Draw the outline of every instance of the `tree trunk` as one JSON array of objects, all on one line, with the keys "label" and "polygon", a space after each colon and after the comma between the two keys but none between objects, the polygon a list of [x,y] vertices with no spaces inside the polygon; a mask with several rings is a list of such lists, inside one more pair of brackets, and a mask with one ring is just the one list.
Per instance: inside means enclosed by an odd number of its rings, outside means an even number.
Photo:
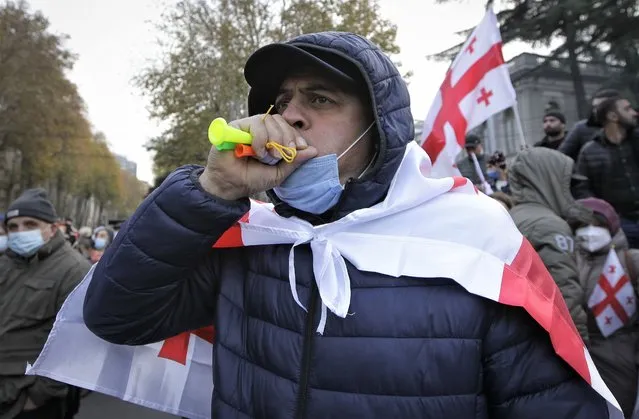
[{"label": "tree trunk", "polygon": [[13,200],[13,196],[14,186],[19,175],[16,173],[18,170],[15,164],[13,164],[8,174],[7,179],[7,183],[5,189],[5,200],[3,208],[7,209]]},{"label": "tree trunk", "polygon": [[624,55],[623,59],[624,63],[623,73],[627,81],[628,86],[634,98],[635,105],[639,106],[639,53],[636,48],[630,47],[623,50]]},{"label": "tree trunk", "polygon": [[576,99],[576,103],[579,116],[580,119],[587,118],[589,111],[583,80],[576,50],[577,46],[575,29],[571,19],[572,19],[571,14],[568,13],[566,18],[564,20],[564,29],[566,36],[566,44],[569,57],[569,62]]},{"label": "tree trunk", "polygon": [[59,174],[56,179],[55,183],[56,191],[57,208],[61,216],[67,215],[66,212],[67,208],[66,207],[66,200],[65,198],[63,177],[62,174]]},{"label": "tree trunk", "polygon": [[106,225],[106,221],[103,221],[104,212],[105,210],[104,205],[100,200],[98,210],[98,216],[95,222],[98,225]]},{"label": "tree trunk", "polygon": [[80,195],[76,198],[75,205],[76,222],[78,228],[86,224],[84,213],[84,209],[83,211],[85,199],[82,195]]}]

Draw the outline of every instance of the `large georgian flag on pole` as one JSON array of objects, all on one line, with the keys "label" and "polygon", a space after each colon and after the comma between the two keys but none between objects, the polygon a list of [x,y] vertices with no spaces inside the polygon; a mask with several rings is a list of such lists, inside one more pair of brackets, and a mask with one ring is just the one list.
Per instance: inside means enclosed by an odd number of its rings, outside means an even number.
[{"label": "large georgian flag on pole", "polygon": [[628,323],[634,315],[636,311],[636,300],[634,290],[614,248],[611,248],[607,258],[598,282],[589,299],[588,304],[594,315],[598,326],[603,336],[607,337]]},{"label": "large georgian flag on pole", "polygon": [[455,164],[455,159],[463,148],[467,132],[483,123],[491,116],[516,105],[516,96],[502,53],[502,42],[496,17],[490,7],[480,24],[476,27],[447,71],[444,81],[424,122],[421,144],[433,163],[432,176],[437,178],[460,175]]},{"label": "large georgian flag on pole", "polygon": [[[295,217],[284,218],[274,213],[272,205],[252,201],[250,210],[212,246],[216,248],[280,244],[293,244],[289,256],[289,276],[292,298],[301,306],[296,290],[294,246],[309,243],[312,251],[314,275],[322,301],[322,314],[316,330],[323,333],[329,311],[347,322],[351,296],[350,280],[345,260],[361,271],[382,273],[393,277],[406,276],[424,279],[444,277],[453,279],[471,293],[503,304],[522,307],[548,332],[555,352],[608,402],[610,418],[622,419],[619,406],[599,375],[575,327],[559,290],[537,254],[517,229],[506,210],[496,201],[482,194],[465,178],[431,178],[431,161],[418,145],[410,143],[385,200],[371,207],[358,210],[335,222],[314,226]],[[211,346],[206,339],[190,333],[179,347],[188,349],[179,362],[162,355],[162,349],[167,343],[137,347],[111,345],[93,336],[82,323],[82,306],[87,285],[91,278],[89,274],[63,305],[43,351],[29,372],[114,395],[144,405],[171,412],[194,417],[210,410],[211,370]]]}]

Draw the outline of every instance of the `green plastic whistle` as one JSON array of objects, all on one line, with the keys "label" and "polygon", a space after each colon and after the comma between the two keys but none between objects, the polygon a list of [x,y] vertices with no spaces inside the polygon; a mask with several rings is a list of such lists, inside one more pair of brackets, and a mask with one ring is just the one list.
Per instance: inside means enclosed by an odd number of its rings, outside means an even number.
[{"label": "green plastic whistle", "polygon": [[230,126],[227,123],[224,118],[216,118],[211,123],[208,129],[208,137],[211,144],[217,148],[217,150],[235,150],[237,145],[240,144],[251,145],[253,138],[251,134]]}]

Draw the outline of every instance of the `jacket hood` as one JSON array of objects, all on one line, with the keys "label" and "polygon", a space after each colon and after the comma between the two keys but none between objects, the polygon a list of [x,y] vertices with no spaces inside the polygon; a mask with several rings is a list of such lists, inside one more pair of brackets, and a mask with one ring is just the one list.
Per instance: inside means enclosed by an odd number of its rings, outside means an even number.
[{"label": "jacket hood", "polygon": [[571,158],[557,151],[539,147],[524,150],[517,155],[509,167],[508,178],[512,196],[517,205],[522,204],[537,204],[548,208],[572,225],[580,223],[589,224],[594,222],[594,217],[591,211],[576,202],[572,195],[570,188],[574,162]]},{"label": "jacket hood", "polygon": [[300,211],[279,200],[273,192],[269,190],[269,196],[276,205],[276,211],[284,216],[295,215],[314,223],[329,222],[340,218],[356,210],[373,205],[384,199],[391,181],[402,160],[406,147],[414,137],[414,128],[412,115],[410,109],[410,99],[407,86],[393,62],[375,45],[366,39],[356,34],[341,32],[323,32],[303,35],[295,38],[285,43],[302,48],[318,49],[338,55],[354,64],[360,72],[367,86],[377,130],[377,156],[371,167],[361,178],[348,181],[338,203],[324,214],[317,216]]}]

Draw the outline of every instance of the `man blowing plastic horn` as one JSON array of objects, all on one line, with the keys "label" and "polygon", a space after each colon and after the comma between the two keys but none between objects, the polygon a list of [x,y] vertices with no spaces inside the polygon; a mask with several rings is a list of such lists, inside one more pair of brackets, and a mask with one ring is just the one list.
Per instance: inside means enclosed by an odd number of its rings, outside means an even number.
[{"label": "man blowing plastic horn", "polygon": [[[606,403],[584,378],[589,377],[583,344],[576,333],[556,286],[499,203],[478,193],[464,178],[431,179],[429,158],[412,140],[414,133],[407,87],[391,60],[369,41],[355,34],[330,32],[303,35],[285,43],[268,45],[255,52],[246,62],[245,75],[250,88],[249,117],[231,122],[231,126],[252,133],[255,158],[237,158],[230,152],[211,149],[206,167],[186,166],[174,171],[125,224],[98,264],[85,298],[84,319],[90,330],[107,341],[129,345],[146,344],[214,323],[216,330],[213,367],[215,386],[210,416],[217,418],[540,418],[599,418],[607,416]],[[519,307],[526,292],[505,292],[529,286],[526,277],[549,284],[550,300],[558,313],[551,324]],[[272,150],[265,147],[267,140],[298,149],[294,163],[262,164]],[[551,342],[554,326],[566,331],[556,346],[567,350],[560,358]],[[267,190],[275,206],[248,200],[248,195]],[[277,114],[263,116],[272,103]]]}]

